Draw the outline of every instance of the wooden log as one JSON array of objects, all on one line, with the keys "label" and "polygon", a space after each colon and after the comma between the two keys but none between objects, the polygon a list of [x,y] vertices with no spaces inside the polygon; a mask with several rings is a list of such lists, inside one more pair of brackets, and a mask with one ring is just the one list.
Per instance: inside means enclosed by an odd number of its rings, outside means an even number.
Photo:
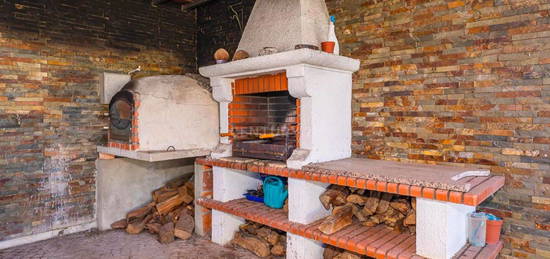
[{"label": "wooden log", "polygon": [[185,197],[180,196],[182,195],[177,194],[168,199],[167,200],[157,204],[156,205],[157,212],[161,215],[165,215],[176,207],[180,205],[185,202]]},{"label": "wooden log", "polygon": [[342,253],[342,249],[337,248],[332,246],[328,246],[324,249],[323,254],[323,259],[332,259],[336,257],[337,256]]},{"label": "wooden log", "polygon": [[173,222],[169,222],[165,224],[159,229],[159,242],[165,244],[169,243],[173,241],[174,241],[174,224]]},{"label": "wooden log", "polygon": [[279,241],[280,236],[277,232],[266,227],[261,227],[263,228],[258,229],[256,234],[260,237],[262,238],[270,244],[273,245],[277,244]]},{"label": "wooden log", "polygon": [[393,194],[389,193],[382,193],[376,212],[377,214],[381,214],[385,212],[390,207],[390,203],[393,197]]},{"label": "wooden log", "polygon": [[411,200],[411,207],[414,209],[412,210],[416,210],[416,198],[413,197]]},{"label": "wooden log", "polygon": [[332,185],[319,197],[319,198],[324,208],[328,210],[332,207],[339,206],[346,204],[346,197],[347,197],[349,193],[349,189],[346,188],[342,186]]},{"label": "wooden log", "polygon": [[193,182],[189,180],[192,175],[193,174],[187,174],[171,180],[166,183],[165,186],[166,188],[174,190],[175,189],[188,183],[189,182]]},{"label": "wooden log", "polygon": [[136,219],[132,222],[129,223],[126,228],[126,232],[130,234],[138,234],[144,230],[145,226],[153,217],[153,216],[154,215],[150,214],[145,217],[146,218],[140,219]]},{"label": "wooden log", "polygon": [[362,208],[355,204],[351,203],[348,205],[352,206],[352,212],[353,214],[358,220],[362,222],[367,220],[368,217],[365,215],[364,214]]},{"label": "wooden log", "polygon": [[271,251],[270,246],[268,242],[258,237],[254,236],[250,236],[240,232],[236,232],[232,241],[232,243],[239,246],[252,252],[258,256],[262,257],[266,257],[270,255]]},{"label": "wooden log", "polygon": [[378,205],[380,201],[381,194],[382,193],[373,191],[367,199],[367,200],[363,209],[363,210],[364,215],[368,215],[366,216],[372,215],[376,212]]},{"label": "wooden log", "polygon": [[242,224],[239,226],[239,230],[245,233],[253,235],[256,235],[257,231],[259,228],[257,224],[250,222],[246,222],[248,223]]},{"label": "wooden log", "polygon": [[411,206],[408,200],[403,198],[399,199],[397,199],[390,202],[390,206],[395,209],[399,211],[401,213],[406,215],[407,213],[408,215],[408,211],[411,210]]},{"label": "wooden log", "polygon": [[178,188],[178,192],[181,197],[182,197],[183,201],[183,203],[188,204],[192,202],[193,202],[194,198],[194,193],[193,195],[192,190],[189,190],[186,186],[182,186]]},{"label": "wooden log", "polygon": [[125,229],[127,226],[127,221],[126,219],[122,219],[117,221],[116,221],[111,224],[111,228],[114,229]]},{"label": "wooden log", "polygon": [[141,218],[150,213],[155,204],[152,202],[149,203],[143,207],[133,210],[128,213],[127,214],[126,220],[129,222],[134,220],[135,219]]},{"label": "wooden log", "polygon": [[411,210],[409,214],[405,217],[404,221],[404,225],[408,226],[415,225],[416,225],[416,214],[414,210]]},{"label": "wooden log", "polygon": [[162,188],[153,192],[152,196],[155,203],[160,203],[165,201],[173,196],[178,194],[178,191],[176,190],[168,190],[164,188]]},{"label": "wooden log", "polygon": [[275,255],[276,256],[285,256],[286,252],[286,246],[280,243],[276,244],[271,248],[271,254]]},{"label": "wooden log", "polygon": [[348,251],[343,251],[345,252],[338,254],[340,255],[335,256],[334,259],[359,259],[363,258],[359,255]]},{"label": "wooden log", "polygon": [[372,215],[366,220],[368,221],[362,222],[362,225],[369,227],[372,227],[377,225],[381,223],[382,222],[381,217],[382,219],[381,215]]},{"label": "wooden log", "polygon": [[359,205],[364,205],[366,203],[367,199],[368,198],[357,194],[352,194],[348,196],[347,197],[346,199],[348,203],[353,203]]},{"label": "wooden log", "polygon": [[184,240],[188,239],[192,236],[195,224],[192,216],[187,214],[188,213],[182,212],[184,213],[181,213],[177,222],[175,226],[174,233],[175,236],[179,238]]},{"label": "wooden log", "polygon": [[339,209],[337,213],[329,216],[324,220],[324,222],[319,225],[318,229],[322,232],[326,234],[331,234],[336,232],[347,226],[352,224],[353,210],[351,206],[344,206],[344,208]]},{"label": "wooden log", "polygon": [[160,229],[162,226],[161,224],[157,223],[149,223],[145,225],[145,227],[151,234],[155,234],[159,233]]}]

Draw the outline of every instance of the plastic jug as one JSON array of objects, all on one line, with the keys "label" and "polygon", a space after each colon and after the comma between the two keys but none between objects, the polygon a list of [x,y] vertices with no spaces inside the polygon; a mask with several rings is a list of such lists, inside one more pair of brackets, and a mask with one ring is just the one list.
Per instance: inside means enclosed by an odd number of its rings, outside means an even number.
[{"label": "plastic jug", "polygon": [[481,247],[485,246],[486,237],[486,224],[487,216],[483,213],[470,213],[468,217],[468,240],[471,245]]},{"label": "plastic jug", "polygon": [[285,186],[282,180],[277,177],[270,176],[266,177],[263,183],[264,200],[264,204],[269,207],[279,209],[283,207],[286,199],[288,195],[288,190],[286,190]]}]

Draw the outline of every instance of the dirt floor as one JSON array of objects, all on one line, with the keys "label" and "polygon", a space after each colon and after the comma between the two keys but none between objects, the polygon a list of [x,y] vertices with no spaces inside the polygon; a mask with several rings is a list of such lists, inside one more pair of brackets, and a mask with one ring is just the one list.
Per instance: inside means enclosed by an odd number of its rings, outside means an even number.
[{"label": "dirt floor", "polygon": [[4,259],[35,258],[74,258],[78,259],[99,258],[153,258],[157,259],[170,258],[193,259],[198,258],[202,259],[211,258],[231,259],[235,258],[252,259],[260,258],[241,248],[237,249],[230,247],[223,247],[215,244],[206,239],[195,236],[188,240],[177,240],[169,244],[161,244],[156,240],[154,236],[148,233],[144,233],[137,235],[130,235],[122,231],[107,231],[105,232],[88,232],[64,236],[21,246],[0,250],[0,258]]}]

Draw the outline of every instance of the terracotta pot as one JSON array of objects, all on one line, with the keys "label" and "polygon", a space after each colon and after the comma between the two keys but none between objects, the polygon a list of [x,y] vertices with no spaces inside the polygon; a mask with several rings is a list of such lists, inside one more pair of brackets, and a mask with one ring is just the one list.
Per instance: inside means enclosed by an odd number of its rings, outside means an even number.
[{"label": "terracotta pot", "polygon": [[331,41],[327,41],[325,42],[321,42],[321,47],[322,51],[329,53],[333,53],[334,52],[335,42]]},{"label": "terracotta pot", "polygon": [[486,243],[489,244],[496,244],[500,239],[500,235],[503,222],[503,220],[487,220],[486,223]]}]

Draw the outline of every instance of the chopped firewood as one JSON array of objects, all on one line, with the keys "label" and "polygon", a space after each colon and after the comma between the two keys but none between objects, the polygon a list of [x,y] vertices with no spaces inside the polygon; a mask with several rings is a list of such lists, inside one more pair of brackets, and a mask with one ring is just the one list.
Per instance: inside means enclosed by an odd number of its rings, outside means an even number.
[{"label": "chopped firewood", "polygon": [[392,201],[390,204],[391,207],[399,211],[400,213],[405,214],[409,211],[411,207],[409,201],[406,199],[399,199]]},{"label": "chopped firewood", "polygon": [[368,197],[364,207],[363,210],[364,214],[367,215],[373,215],[376,211],[380,200],[381,194],[380,192],[372,192],[370,196]]},{"label": "chopped firewood", "polygon": [[342,249],[337,248],[332,246],[327,246],[324,250],[323,255],[323,259],[332,259],[339,255],[341,252],[342,254]]},{"label": "chopped firewood", "polygon": [[178,187],[188,183],[193,183],[194,182],[189,180],[192,175],[193,174],[187,174],[182,176],[171,180],[166,183],[165,186],[168,189],[177,189]]},{"label": "chopped firewood", "polygon": [[161,215],[165,215],[173,209],[178,206],[182,204],[185,200],[185,198],[178,194],[177,194],[163,202],[157,204],[156,206],[157,212]]},{"label": "chopped firewood", "polygon": [[191,195],[194,195],[194,182],[190,181],[186,182],[184,186],[186,187]]},{"label": "chopped firewood", "polygon": [[178,220],[175,226],[174,233],[175,236],[181,239],[187,239],[191,237],[194,229],[194,220],[192,216],[184,212],[183,211],[180,215]]},{"label": "chopped firewood", "polygon": [[232,243],[239,246],[252,252],[258,256],[262,257],[266,257],[270,255],[271,251],[270,246],[268,242],[258,237],[250,235],[250,236],[244,234],[240,232],[236,232],[232,241]]},{"label": "chopped firewood", "polygon": [[138,234],[144,230],[146,224],[152,219],[153,215],[151,213],[144,218],[142,219],[137,219],[132,222],[129,223],[126,228],[126,232],[130,234]]},{"label": "chopped firewood", "polygon": [[264,227],[257,230],[257,235],[267,241],[269,244],[274,245],[278,243],[279,239],[279,234],[275,231],[265,227]]},{"label": "chopped firewood", "polygon": [[413,198],[411,201],[411,205],[414,211],[415,210],[416,212],[416,199]]},{"label": "chopped firewood", "polygon": [[174,241],[174,224],[173,222],[169,222],[165,224],[159,229],[159,242],[165,244]]},{"label": "chopped firewood", "polygon": [[283,209],[284,212],[288,212],[288,199],[286,199],[284,204]]},{"label": "chopped firewood", "polygon": [[125,229],[127,226],[127,221],[126,219],[122,219],[117,221],[116,221],[111,224],[111,228],[114,229]]},{"label": "chopped firewood", "polygon": [[328,210],[331,206],[332,204],[332,207],[339,206],[346,204],[346,197],[347,197],[349,193],[349,189],[346,188],[342,186],[335,185],[331,185],[328,190],[323,193],[319,198],[324,208]]},{"label": "chopped firewood", "polygon": [[239,230],[246,233],[254,235],[256,235],[258,228],[258,226],[254,223],[250,222],[246,222],[248,223],[242,224],[239,226]]},{"label": "chopped firewood", "polygon": [[406,217],[398,211],[392,207],[388,207],[387,211],[382,215],[384,216],[382,220],[382,221],[388,224],[394,224],[400,220],[404,219]]},{"label": "chopped firewood", "polygon": [[416,226],[410,226],[408,227],[409,233],[414,234],[416,233]]},{"label": "chopped firewood", "polygon": [[361,256],[357,254],[347,251],[344,252],[334,257],[334,259],[361,259]]},{"label": "chopped firewood", "polygon": [[271,254],[275,255],[276,256],[284,256],[286,252],[286,248],[285,245],[278,243],[280,244],[275,244],[271,249]]},{"label": "chopped firewood", "polygon": [[338,213],[328,216],[324,221],[318,228],[320,231],[326,234],[331,234],[336,232],[347,226],[352,225],[352,219],[353,215],[352,210],[352,206],[344,206],[344,208],[338,209]]},{"label": "chopped firewood", "polygon": [[365,226],[370,227],[371,227],[375,226],[381,223],[381,216],[379,215],[373,215],[368,218],[367,221],[361,223]]},{"label": "chopped firewood", "polygon": [[145,227],[150,233],[155,234],[159,233],[159,231],[162,225],[158,223],[149,223],[145,225]]},{"label": "chopped firewood", "polygon": [[393,194],[389,193],[383,193],[380,199],[378,206],[376,210],[376,213],[380,214],[385,212],[390,206],[390,202],[393,196]]},{"label": "chopped firewood", "polygon": [[152,197],[153,195],[153,198],[154,202],[159,203],[165,201],[173,196],[178,194],[178,191],[176,190],[167,190],[163,188],[162,187],[161,189],[154,191]]},{"label": "chopped firewood", "polygon": [[362,196],[357,194],[352,194],[348,196],[346,200],[348,202],[360,205],[364,205],[366,203],[367,197]]},{"label": "chopped firewood", "polygon": [[407,226],[416,225],[416,214],[414,210],[411,210],[409,214],[405,218],[403,223]]},{"label": "chopped firewood", "polygon": [[191,203],[194,199],[193,195],[192,190],[189,190],[186,186],[182,186],[178,188],[178,192],[181,197],[182,197],[183,201],[183,203],[187,204]]},{"label": "chopped firewood", "polygon": [[367,216],[365,215],[364,214],[362,209],[358,206],[352,203],[351,202],[350,206],[352,206],[352,212],[355,217],[360,221],[362,222],[367,220]]},{"label": "chopped firewood", "polygon": [[133,210],[128,213],[127,214],[127,218],[126,216],[127,221],[131,221],[137,218],[141,218],[143,217],[151,211],[154,206],[154,203],[152,202],[150,203],[149,203],[143,207]]}]

